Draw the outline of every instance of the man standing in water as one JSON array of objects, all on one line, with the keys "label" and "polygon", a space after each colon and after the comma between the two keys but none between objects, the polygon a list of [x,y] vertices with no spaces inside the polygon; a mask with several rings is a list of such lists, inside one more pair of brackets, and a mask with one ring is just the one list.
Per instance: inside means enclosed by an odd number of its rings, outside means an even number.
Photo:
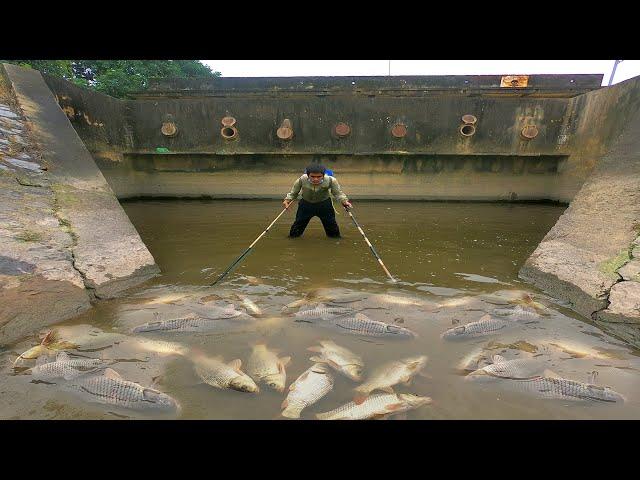
[{"label": "man standing in water", "polygon": [[334,177],[326,174],[326,167],[316,164],[311,164],[306,169],[306,173],[295,181],[291,190],[286,196],[283,205],[286,209],[297,197],[302,191],[302,198],[299,203],[295,221],[291,227],[289,237],[298,237],[302,235],[310,220],[316,215],[320,218],[327,236],[336,238],[341,236],[335,217],[335,213],[329,192],[347,208],[353,208],[347,197],[342,191],[338,182]]}]

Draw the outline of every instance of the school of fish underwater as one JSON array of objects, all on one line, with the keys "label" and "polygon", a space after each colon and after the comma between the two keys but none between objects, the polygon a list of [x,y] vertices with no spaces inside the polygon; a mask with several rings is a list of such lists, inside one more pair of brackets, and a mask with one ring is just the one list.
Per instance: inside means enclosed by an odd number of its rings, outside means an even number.
[{"label": "school of fish underwater", "polygon": [[[0,352],[3,403],[0,413],[2,419],[273,419],[283,420],[448,419],[622,419],[638,417],[640,356],[637,351],[580,318],[560,303],[523,283],[467,274],[461,279],[481,289],[402,280],[395,284],[369,274],[310,288],[303,282],[287,284],[274,275],[249,275],[240,268],[217,286],[159,282],[139,288],[126,297],[105,303],[73,320],[42,329],[38,335],[23,340]],[[374,275],[376,266],[370,258],[364,257]],[[316,225],[310,235],[322,240]]]}]

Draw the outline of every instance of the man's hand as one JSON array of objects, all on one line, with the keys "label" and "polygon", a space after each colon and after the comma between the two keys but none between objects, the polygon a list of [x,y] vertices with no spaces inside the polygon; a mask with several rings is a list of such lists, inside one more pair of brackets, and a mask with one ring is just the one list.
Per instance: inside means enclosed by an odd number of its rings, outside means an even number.
[{"label": "man's hand", "polygon": [[353,208],[352,204],[348,201],[344,202],[343,201],[343,206],[346,208],[351,209]]},{"label": "man's hand", "polygon": [[289,200],[285,199],[282,204],[283,204],[284,208],[288,208],[289,206],[293,201],[294,200]]}]

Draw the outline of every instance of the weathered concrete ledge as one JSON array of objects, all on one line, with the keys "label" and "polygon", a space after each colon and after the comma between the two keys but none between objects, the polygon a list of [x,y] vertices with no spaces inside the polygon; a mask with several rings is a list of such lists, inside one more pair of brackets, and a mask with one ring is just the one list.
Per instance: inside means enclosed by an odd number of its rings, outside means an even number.
[{"label": "weathered concrete ledge", "polygon": [[92,158],[77,135],[38,72],[5,64],[0,67],[0,242],[0,344],[10,343],[44,326],[70,318],[90,308],[92,298],[112,298],[131,286],[149,279],[160,270],[127,217]]},{"label": "weathered concrete ledge", "polygon": [[[593,172],[556,224],[542,241],[520,271],[520,276],[557,297],[569,302],[576,311],[594,320],[608,331],[640,347],[640,261],[637,257],[640,231],[640,80],[634,79],[607,94],[628,109],[623,129],[609,150],[598,162]],[[626,113],[595,109],[590,120],[598,122],[598,115]]]}]

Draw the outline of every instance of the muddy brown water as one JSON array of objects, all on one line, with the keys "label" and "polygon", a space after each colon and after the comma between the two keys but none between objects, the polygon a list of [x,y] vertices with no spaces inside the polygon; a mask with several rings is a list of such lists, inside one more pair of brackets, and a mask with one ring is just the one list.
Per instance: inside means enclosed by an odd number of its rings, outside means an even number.
[{"label": "muddy brown water", "polygon": [[[391,284],[344,211],[337,215],[343,238],[327,239],[317,218],[312,220],[303,237],[291,240],[286,236],[295,212],[287,213],[256,246],[253,252],[220,284],[208,287],[280,212],[280,201],[129,201],[122,204],[163,273],[122,298],[103,302],[90,312],[57,326],[62,338],[80,345],[69,353],[113,361],[112,368],[125,378],[168,393],[182,405],[178,414],[141,413],[89,403],[85,398],[66,393],[58,383],[37,383],[11,367],[18,354],[37,344],[48,330],[21,341],[0,353],[3,397],[0,418],[173,418],[196,419],[278,419],[286,393],[272,391],[262,384],[259,395],[218,389],[199,382],[189,355],[172,354],[166,344],[141,343],[139,339],[174,342],[212,356],[222,355],[226,362],[238,358],[246,365],[254,342],[261,341],[293,359],[287,368],[287,387],[312,364],[308,347],[328,338],[362,356],[366,374],[385,362],[415,355],[427,355],[426,378],[418,375],[410,385],[397,385],[395,391],[432,397],[433,403],[408,413],[407,419],[594,419],[637,418],[640,413],[640,353],[582,320],[565,307],[516,277],[520,267],[565,209],[561,206],[536,204],[384,202],[357,202],[354,214],[398,283]],[[585,383],[596,370],[596,384],[609,386],[626,397],[625,403],[578,402],[540,399],[499,383],[477,384],[465,381],[464,374],[475,354],[499,354],[509,359],[537,356],[553,373]],[[372,318],[412,329],[419,337],[408,340],[392,340],[355,336],[295,321],[282,312],[283,307],[310,294],[320,295],[310,302],[329,301],[358,310]],[[170,319],[224,300],[241,307],[240,294],[252,300],[264,313],[248,330],[209,335],[200,333],[131,333],[132,328],[155,318]],[[439,335],[448,328],[474,321],[497,308],[513,306],[526,292],[547,309],[536,322],[520,322],[500,334],[459,341],[444,341]],[[353,399],[356,383],[335,372],[335,386],[329,394],[302,412],[302,419],[312,419]],[[23,368],[34,364],[32,360],[19,363]]]}]

